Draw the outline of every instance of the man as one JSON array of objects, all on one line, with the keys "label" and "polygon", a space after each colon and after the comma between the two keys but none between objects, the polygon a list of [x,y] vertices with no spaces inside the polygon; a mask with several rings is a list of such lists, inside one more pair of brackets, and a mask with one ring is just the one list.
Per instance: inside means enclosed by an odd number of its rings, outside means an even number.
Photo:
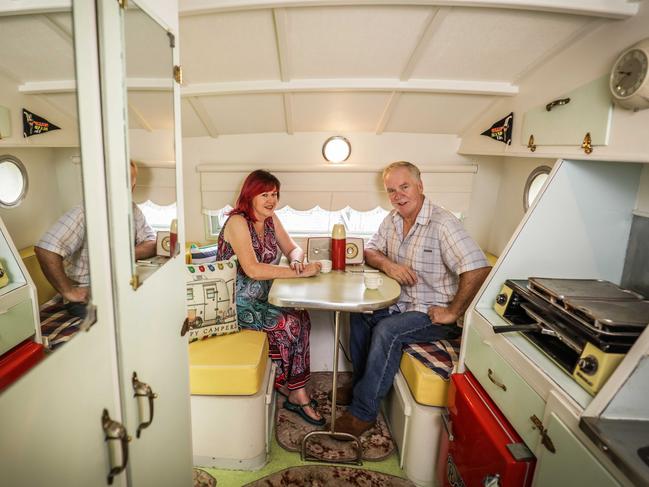
[{"label": "man", "polygon": [[[79,317],[85,317],[85,304],[88,300],[90,280],[88,253],[85,235],[85,215],[83,206],[79,205],[72,208],[57,221],[41,238],[35,247],[35,252],[41,268],[45,276],[53,287],[59,292],[68,304],[69,313]],[[146,221],[140,209],[133,202],[133,215],[135,235],[135,259],[142,259],[156,255],[156,234]],[[132,160],[130,164],[131,178],[131,189],[134,190],[137,174],[137,167]]]},{"label": "man", "polygon": [[402,287],[398,302],[391,307],[377,311],[370,315],[355,313],[351,315],[351,353],[354,371],[353,390],[341,388],[338,394],[342,404],[351,403],[348,409],[336,422],[336,431],[348,433],[358,436],[375,424],[381,402],[391,387],[401,359],[402,348],[405,344],[460,337],[461,329],[455,324],[465,311],[489,272],[490,268],[483,253],[466,232],[459,220],[446,210],[431,203],[424,195],[419,169],[409,162],[401,161],[390,164],[383,172],[384,185],[394,210],[388,214],[368,244],[364,254],[366,262],[399,282]]}]

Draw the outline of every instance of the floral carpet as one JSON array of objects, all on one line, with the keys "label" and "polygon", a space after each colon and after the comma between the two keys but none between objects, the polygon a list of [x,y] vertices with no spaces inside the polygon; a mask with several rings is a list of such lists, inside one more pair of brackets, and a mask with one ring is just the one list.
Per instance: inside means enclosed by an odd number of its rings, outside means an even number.
[{"label": "floral carpet", "polygon": [[[300,451],[302,439],[308,432],[324,428],[319,428],[308,423],[296,414],[283,408],[285,398],[277,393],[276,437],[279,444],[288,451]],[[380,414],[375,426],[366,431],[360,438],[361,445],[363,452],[362,459],[369,461],[378,461],[384,459],[394,451],[395,447],[383,415]],[[343,461],[355,459],[354,446],[355,442],[340,441],[329,437],[320,436],[310,439],[306,449],[309,456],[326,461]],[[332,387],[332,372],[316,372],[311,375],[310,387],[312,397],[317,400],[319,412],[326,418],[328,424],[331,417],[331,403],[327,397]],[[351,373],[341,373],[338,374],[338,385],[350,384],[351,380]],[[346,409],[342,406],[337,406],[337,417]],[[357,484],[361,485],[392,485],[390,484]],[[271,484],[275,485],[295,485],[293,484]]]},{"label": "floral carpet", "polygon": [[315,465],[289,468],[275,473],[261,479],[245,485],[245,487],[361,487],[415,487],[411,481],[390,475],[357,468],[338,466],[322,466]]},{"label": "floral carpet", "polygon": [[193,487],[216,487],[217,483],[216,479],[206,472],[197,468],[193,468]]}]

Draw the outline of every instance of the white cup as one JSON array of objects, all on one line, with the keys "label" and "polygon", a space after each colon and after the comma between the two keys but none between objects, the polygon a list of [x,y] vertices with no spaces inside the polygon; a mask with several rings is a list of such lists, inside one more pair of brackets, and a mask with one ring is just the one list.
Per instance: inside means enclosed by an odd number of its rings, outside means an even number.
[{"label": "white cup", "polygon": [[317,261],[321,263],[321,273],[329,273],[332,269],[332,261],[327,259]]},{"label": "white cup", "polygon": [[383,281],[381,276],[377,273],[370,273],[366,272],[364,275],[364,283],[366,288],[372,290],[378,289],[378,287],[382,285]]}]

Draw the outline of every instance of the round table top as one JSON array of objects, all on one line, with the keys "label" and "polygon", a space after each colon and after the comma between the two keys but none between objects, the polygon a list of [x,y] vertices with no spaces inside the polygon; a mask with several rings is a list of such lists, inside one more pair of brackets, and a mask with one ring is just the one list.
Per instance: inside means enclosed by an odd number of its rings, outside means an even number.
[{"label": "round table top", "polygon": [[275,279],[271,288],[268,299],[271,304],[282,307],[359,312],[373,311],[387,307],[397,301],[400,295],[400,286],[398,282],[382,273],[378,273],[384,280],[377,290],[367,289],[364,284],[364,272],[332,271],[328,273],[321,273],[317,276],[305,278]]}]

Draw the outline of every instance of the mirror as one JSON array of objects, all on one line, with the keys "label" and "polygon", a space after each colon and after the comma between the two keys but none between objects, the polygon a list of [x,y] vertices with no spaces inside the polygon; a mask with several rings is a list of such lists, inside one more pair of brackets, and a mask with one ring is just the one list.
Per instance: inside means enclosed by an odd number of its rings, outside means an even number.
[{"label": "mirror", "polygon": [[10,208],[18,205],[22,201],[26,194],[28,185],[28,180],[27,173],[24,166],[20,160],[14,157],[8,155],[0,156],[0,206]]},{"label": "mirror", "polygon": [[127,136],[128,144],[128,160],[135,165],[130,172],[135,181],[131,180],[132,194],[132,235],[130,241],[134,243],[132,251],[133,271],[138,277],[135,288],[168,260],[170,253],[170,243],[174,242],[172,223],[177,219],[176,200],[176,176],[174,120],[173,37],[134,2],[129,2],[123,18],[126,68],[126,98],[128,110]]},{"label": "mirror", "polygon": [[71,10],[38,8],[38,13],[19,11],[17,5],[11,13],[0,15],[0,28],[5,44],[0,53],[0,129],[0,210],[0,280],[0,310],[7,311],[0,314],[0,356],[11,350],[37,342],[45,345],[46,355],[66,349],[65,344],[76,336],[79,330],[94,323],[92,307],[87,304],[91,297],[80,159],[73,27]]}]

